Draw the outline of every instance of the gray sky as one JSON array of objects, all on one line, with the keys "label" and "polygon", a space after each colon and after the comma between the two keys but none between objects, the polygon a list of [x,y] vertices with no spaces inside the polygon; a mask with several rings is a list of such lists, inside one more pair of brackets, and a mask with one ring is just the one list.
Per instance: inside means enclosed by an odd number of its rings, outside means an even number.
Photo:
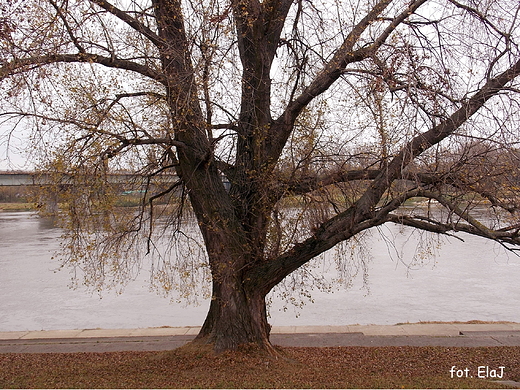
[{"label": "gray sky", "polygon": [[28,142],[22,131],[16,131],[10,138],[9,133],[10,129],[5,126],[0,127],[0,170],[31,170],[34,164],[28,160],[28,155],[27,150],[28,146]]}]

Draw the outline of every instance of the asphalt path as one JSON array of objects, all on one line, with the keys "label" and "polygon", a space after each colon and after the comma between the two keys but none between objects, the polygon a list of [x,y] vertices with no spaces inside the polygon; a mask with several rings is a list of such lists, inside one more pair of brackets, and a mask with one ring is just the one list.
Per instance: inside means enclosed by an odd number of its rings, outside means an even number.
[{"label": "asphalt path", "polygon": [[[520,346],[520,330],[490,331],[464,331],[455,336],[421,335],[367,335],[361,332],[343,333],[279,333],[271,335],[271,342],[275,345],[291,347],[320,347],[353,346],[373,347],[380,346],[423,346],[468,347],[513,346]],[[0,353],[59,353],[92,352],[141,351],[154,351],[171,350],[179,347],[194,339],[195,335],[170,335],[166,336],[135,336],[113,337],[74,337],[52,338],[16,339],[0,339]]]}]

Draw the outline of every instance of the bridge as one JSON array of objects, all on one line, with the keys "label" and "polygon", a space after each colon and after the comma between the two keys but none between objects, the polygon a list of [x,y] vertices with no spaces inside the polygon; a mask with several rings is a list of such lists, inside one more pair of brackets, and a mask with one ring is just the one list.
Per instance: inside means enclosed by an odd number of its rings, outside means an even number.
[{"label": "bridge", "polygon": [[[52,190],[40,195],[41,203],[45,205],[45,209],[47,213],[57,215],[59,211],[59,194],[66,188],[75,184],[72,176],[67,174],[59,175],[48,173],[26,172],[0,172],[0,188],[5,187],[44,187],[56,185],[58,186]],[[112,173],[107,175],[109,183],[118,185],[122,195],[134,193],[135,191],[140,192],[147,180],[146,176],[134,174],[122,173]],[[152,185],[170,185],[178,180],[178,176],[170,174],[161,174],[153,177]]]},{"label": "bridge", "polygon": [[[0,186],[38,186],[47,185],[55,183],[51,174],[26,172],[5,172],[0,174]],[[110,183],[118,184],[118,183],[122,184],[135,182],[138,178],[145,179],[145,176],[125,173],[112,173],[108,175]],[[178,179],[177,175],[167,174],[162,174],[154,177],[154,182],[172,182]],[[73,183],[69,175],[63,175],[63,180],[59,183],[64,185]]]},{"label": "bridge", "polygon": [[[0,186],[42,186],[56,183],[51,174],[42,173],[20,172],[5,172],[0,174]],[[112,173],[108,174],[109,182],[115,184],[131,184],[136,182],[136,179],[146,180],[146,176],[127,173]],[[160,183],[172,183],[178,180],[178,176],[171,174],[161,174],[153,177],[153,181],[155,184]],[[72,184],[71,176],[64,175],[63,179],[59,184],[63,185]],[[222,175],[222,181],[227,191],[230,189],[230,183],[226,176]]]},{"label": "bridge", "polygon": [[0,186],[25,186],[38,185],[36,177],[38,175],[31,173],[0,173]]}]

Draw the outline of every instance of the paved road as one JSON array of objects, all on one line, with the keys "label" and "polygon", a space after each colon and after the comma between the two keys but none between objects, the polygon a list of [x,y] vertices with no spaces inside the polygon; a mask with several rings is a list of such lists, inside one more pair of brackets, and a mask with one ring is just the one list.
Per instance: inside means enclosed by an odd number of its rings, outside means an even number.
[{"label": "paved road", "polygon": [[[358,333],[325,333],[275,334],[271,336],[272,343],[279,346],[314,347],[341,346],[441,346],[464,347],[495,346],[520,346],[520,330],[514,333],[506,332],[485,332],[475,335],[468,334],[454,337],[440,336],[368,336]],[[0,340],[0,353],[44,353],[57,352],[61,353],[80,352],[146,351],[157,351],[174,349],[183,345],[192,340],[196,336],[183,336],[108,337],[96,338],[72,338]]]},{"label": "paved road", "polygon": [[[317,347],[336,346],[447,346],[468,347],[491,346],[520,346],[520,324],[407,324],[388,326],[352,326],[330,327],[274,327],[271,336],[272,344],[283,346],[313,346]],[[183,345],[193,339],[198,332],[198,328],[153,328],[149,329],[117,330],[79,330],[32,332],[0,332],[0,353],[100,352],[123,351],[151,351],[170,350]]]}]

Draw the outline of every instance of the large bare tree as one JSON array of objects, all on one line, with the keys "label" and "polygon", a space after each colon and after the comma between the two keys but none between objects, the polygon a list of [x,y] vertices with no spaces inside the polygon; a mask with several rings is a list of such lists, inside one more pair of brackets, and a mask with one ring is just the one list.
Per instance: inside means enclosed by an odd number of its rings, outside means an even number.
[{"label": "large bare tree", "polygon": [[[519,160],[518,144],[519,4],[516,0],[119,0],[7,0],[1,4],[0,35],[1,121],[8,137],[27,127],[41,167],[55,174],[68,206],[66,261],[84,272],[86,282],[96,287],[126,279],[138,263],[139,239],[144,238],[144,251],[155,252],[155,239],[169,237],[171,252],[155,264],[154,279],[167,290],[179,285],[187,291],[201,274],[199,266],[211,270],[211,307],[195,343],[212,344],[218,352],[252,342],[271,351],[265,296],[284,279],[322,253],[372,227],[392,222],[440,234],[467,233],[491,239],[512,250],[520,243],[517,196]],[[119,208],[114,172],[132,172],[133,184],[144,193],[139,208]],[[402,206],[413,197],[429,201],[428,209]],[[203,250],[192,240],[194,226],[200,231]],[[483,218],[473,210],[477,206],[491,211]],[[189,222],[193,212],[197,223]]]}]

